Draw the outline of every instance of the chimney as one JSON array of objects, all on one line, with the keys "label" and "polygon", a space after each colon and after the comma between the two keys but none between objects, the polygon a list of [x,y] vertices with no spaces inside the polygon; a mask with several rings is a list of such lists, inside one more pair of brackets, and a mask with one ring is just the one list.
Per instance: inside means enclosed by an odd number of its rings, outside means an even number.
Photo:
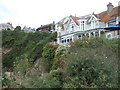
[{"label": "chimney", "polygon": [[112,12],[114,5],[113,7],[112,3],[109,2],[108,6],[107,4],[107,10],[108,14]]},{"label": "chimney", "polygon": [[55,21],[53,21],[53,26],[55,23]]}]

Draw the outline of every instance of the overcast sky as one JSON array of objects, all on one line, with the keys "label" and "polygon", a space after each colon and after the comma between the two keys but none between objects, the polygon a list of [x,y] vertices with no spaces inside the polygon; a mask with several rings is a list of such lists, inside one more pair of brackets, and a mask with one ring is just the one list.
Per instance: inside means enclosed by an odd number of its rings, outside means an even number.
[{"label": "overcast sky", "polygon": [[25,25],[28,27],[36,28],[42,25],[48,24],[53,22],[53,21],[57,22],[61,20],[63,18],[70,15],[82,16],[88,14],[92,14],[93,12],[95,13],[99,13],[106,10],[107,8],[106,6],[110,1],[115,7],[118,6],[118,3],[120,0],[0,0],[0,23],[2,23],[11,22],[15,28],[16,25],[26,26]]}]

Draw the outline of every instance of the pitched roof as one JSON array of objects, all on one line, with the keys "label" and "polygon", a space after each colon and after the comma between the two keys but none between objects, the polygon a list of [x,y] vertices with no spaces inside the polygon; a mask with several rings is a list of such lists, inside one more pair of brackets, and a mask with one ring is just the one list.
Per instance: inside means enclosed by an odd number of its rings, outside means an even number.
[{"label": "pitched roof", "polygon": [[63,29],[64,27],[64,25],[68,23],[69,20],[65,21],[67,22],[61,23],[58,25],[61,26]]},{"label": "pitched roof", "polygon": [[120,15],[118,12],[120,12],[120,8],[119,10],[120,6],[116,6],[118,7],[113,8],[112,12],[108,14],[107,11],[105,11],[94,15],[98,18],[102,20],[99,21],[103,22],[107,22],[107,21],[116,19],[116,16],[118,16],[118,13]]},{"label": "pitched roof", "polygon": [[78,21],[77,20],[81,19],[78,17],[70,16],[77,25],[79,25]]},{"label": "pitched roof", "polygon": [[103,12],[96,14],[95,15],[97,18],[102,19],[107,15],[107,11],[103,11]]},{"label": "pitched roof", "polygon": [[[71,17],[74,22],[78,25],[79,25],[78,21],[77,20],[81,18],[77,17],[71,15],[70,17]],[[67,24],[70,18],[68,19],[63,23],[58,24],[64,28],[64,25]]]},{"label": "pitched roof", "polygon": [[0,26],[11,26],[11,25],[6,23],[2,23],[1,25],[0,23]]}]

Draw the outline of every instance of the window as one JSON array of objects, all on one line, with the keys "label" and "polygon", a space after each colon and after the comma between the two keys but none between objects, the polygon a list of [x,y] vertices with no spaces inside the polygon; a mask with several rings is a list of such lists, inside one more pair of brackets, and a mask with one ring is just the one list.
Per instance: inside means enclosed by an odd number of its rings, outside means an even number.
[{"label": "window", "polygon": [[108,21],[108,26],[111,26],[116,24],[116,22],[117,21],[113,20],[109,22]]},{"label": "window", "polygon": [[74,28],[73,24],[72,27],[73,28]]},{"label": "window", "polygon": [[99,35],[99,33],[97,32],[95,32],[95,36],[98,37]]},{"label": "window", "polygon": [[91,29],[97,28],[95,27],[98,25],[97,21],[91,21]]},{"label": "window", "polygon": [[84,29],[84,22],[83,24],[83,31]]},{"label": "window", "polygon": [[81,37],[81,35],[78,35],[79,40]]},{"label": "window", "polygon": [[65,42],[66,44],[66,40],[65,38]]},{"label": "window", "polygon": [[107,34],[107,38],[111,38],[111,37],[110,33],[108,36]]},{"label": "window", "polygon": [[85,26],[85,21],[81,21],[81,30],[82,30],[86,29],[84,28]]},{"label": "window", "polygon": [[69,39],[67,39],[67,42],[69,42]]},{"label": "window", "polygon": [[71,27],[73,31],[74,29],[74,24],[71,24]]},{"label": "window", "polygon": [[89,34],[87,32],[86,37],[89,38]]},{"label": "window", "polygon": [[112,34],[110,33],[106,35],[106,37],[107,39],[111,39],[112,38]]}]

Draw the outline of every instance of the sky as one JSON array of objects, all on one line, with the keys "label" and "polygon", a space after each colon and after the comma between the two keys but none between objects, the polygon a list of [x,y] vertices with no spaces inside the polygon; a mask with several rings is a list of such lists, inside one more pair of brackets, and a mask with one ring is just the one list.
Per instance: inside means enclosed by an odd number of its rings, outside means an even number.
[{"label": "sky", "polygon": [[0,0],[0,23],[5,23],[9,22],[13,24],[14,27],[19,25],[23,27],[25,26],[35,28],[41,27],[39,26],[47,24],[54,22],[53,21],[57,22],[64,18],[65,17],[71,15],[81,16],[89,14],[92,14],[94,12],[95,14],[107,10],[107,6],[106,6],[110,1],[115,7],[118,6],[118,3],[120,0]]}]

